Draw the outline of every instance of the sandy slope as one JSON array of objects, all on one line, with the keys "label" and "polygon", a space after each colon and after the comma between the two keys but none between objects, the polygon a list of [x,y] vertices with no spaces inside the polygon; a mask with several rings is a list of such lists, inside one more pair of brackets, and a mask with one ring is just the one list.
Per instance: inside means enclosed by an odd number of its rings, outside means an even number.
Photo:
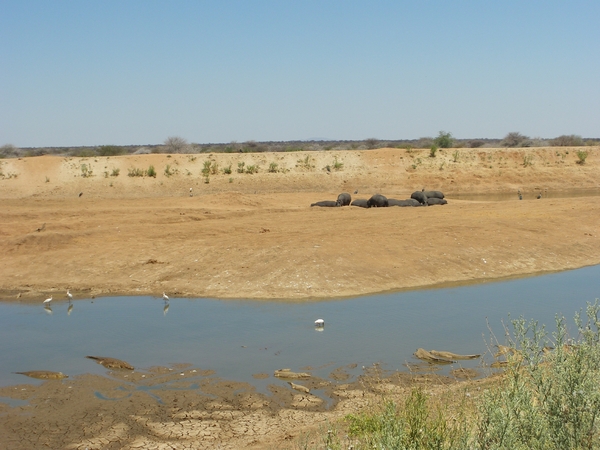
[{"label": "sandy slope", "polygon": [[[68,287],[78,296],[118,293],[168,293],[176,295],[234,298],[264,298],[301,299],[355,295],[443,283],[471,281],[580,267],[600,263],[600,242],[597,225],[600,215],[598,197],[545,198],[560,191],[600,189],[600,148],[591,148],[585,165],[578,165],[574,149],[551,148],[545,149],[442,150],[432,159],[427,150],[411,151],[393,149],[339,152],[307,152],[272,154],[148,155],[101,158],[41,157],[2,161],[0,228],[1,243],[0,285],[5,297],[40,298],[42,291],[63,295]],[[445,206],[422,208],[309,208],[314,200],[335,199],[340,191],[359,192],[353,198],[367,198],[376,191],[401,200],[422,187],[444,190],[450,202]],[[494,202],[453,200],[453,196],[470,192],[484,193],[513,192],[515,201]],[[152,164],[158,173],[156,178],[126,176],[131,168],[147,169]],[[200,173],[206,160],[218,163],[218,174],[210,175],[208,185]],[[261,167],[257,174],[237,173],[238,162]],[[276,160],[280,173],[269,173],[266,169]],[[82,177],[84,164],[93,171],[90,177]],[[524,201],[517,201],[517,188],[525,194]],[[231,165],[233,174],[223,174],[221,169]],[[344,167],[333,169],[336,158]],[[167,164],[174,174],[165,175]],[[544,198],[536,201],[539,190]],[[116,168],[120,175],[110,176]]]}]

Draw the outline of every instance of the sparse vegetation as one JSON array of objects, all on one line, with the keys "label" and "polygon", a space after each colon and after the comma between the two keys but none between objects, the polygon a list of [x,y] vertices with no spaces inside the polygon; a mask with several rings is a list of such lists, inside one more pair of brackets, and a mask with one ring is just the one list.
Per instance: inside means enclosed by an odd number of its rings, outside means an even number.
[{"label": "sparse vegetation", "polygon": [[157,174],[153,165],[150,165],[147,171],[146,172],[147,176],[156,178]]},{"label": "sparse vegetation", "polygon": [[313,164],[312,159],[310,155],[305,155],[307,156],[303,159],[298,159],[297,161],[298,165],[297,166],[302,168],[308,170],[314,169],[315,166]]},{"label": "sparse vegetation", "polygon": [[120,172],[120,169],[118,168],[113,168],[111,174],[112,177],[116,177],[119,176]]},{"label": "sparse vegetation", "polygon": [[244,170],[245,162],[238,162],[237,173],[244,173]]},{"label": "sparse vegetation", "polygon": [[80,165],[81,172],[81,176],[85,178],[91,177],[93,175],[93,171],[91,165],[85,164],[86,163]]},{"label": "sparse vegetation", "polygon": [[145,176],[145,172],[143,169],[137,168],[131,168],[129,169],[128,170],[128,176],[131,177],[143,177]]},{"label": "sparse vegetation", "polygon": [[339,162],[337,156],[334,157],[333,169],[337,171],[342,170],[343,166],[343,163]]},{"label": "sparse vegetation", "polygon": [[529,154],[525,154],[523,157],[523,166],[526,167],[533,165],[533,155]]},{"label": "sparse vegetation", "polygon": [[258,172],[259,168],[258,165],[247,165],[246,168],[245,173],[249,174],[253,174]]},{"label": "sparse vegetation", "polygon": [[164,172],[165,176],[169,177],[177,173],[177,169],[173,169],[172,170],[171,165],[166,165]]},{"label": "sparse vegetation", "polygon": [[438,147],[436,145],[432,145],[430,149],[430,154],[428,155],[432,158],[434,158],[436,155],[437,150],[438,152]]},{"label": "sparse vegetation", "polygon": [[528,321],[522,318],[512,321],[512,330],[504,330],[507,340],[505,348],[509,349],[504,374],[479,395],[474,397],[467,391],[450,391],[434,397],[421,388],[414,388],[402,404],[398,404],[384,397],[379,405],[375,405],[365,412],[347,415],[337,429],[331,426],[321,439],[331,449],[352,448],[356,450],[379,449],[470,449],[478,450],[507,449],[595,449],[600,447],[600,308],[599,299],[593,304],[588,304],[583,318],[581,312],[574,315],[578,339],[569,338],[564,317],[556,317],[556,331],[550,335],[535,321]]},{"label": "sparse vegetation", "polygon": [[278,164],[274,162],[271,162],[269,165],[268,172],[271,173],[276,173],[278,170]]},{"label": "sparse vegetation", "polygon": [[202,170],[201,172],[204,177],[208,177],[210,175],[211,171],[211,166],[212,162],[209,160],[205,160],[207,161],[204,161]]},{"label": "sparse vegetation", "polygon": [[233,165],[229,164],[230,165],[224,168],[223,169],[223,173],[226,174],[231,174],[232,172],[232,166]]},{"label": "sparse vegetation", "polygon": [[470,140],[469,146],[472,148],[479,148],[485,145],[485,141],[481,140],[472,140],[471,142]]},{"label": "sparse vegetation", "polygon": [[214,160],[210,166],[210,172],[212,175],[216,175],[218,172],[218,163],[215,161]]},{"label": "sparse vegetation", "polygon": [[457,150],[455,150],[453,154],[453,162],[457,163],[460,156],[460,152]]}]

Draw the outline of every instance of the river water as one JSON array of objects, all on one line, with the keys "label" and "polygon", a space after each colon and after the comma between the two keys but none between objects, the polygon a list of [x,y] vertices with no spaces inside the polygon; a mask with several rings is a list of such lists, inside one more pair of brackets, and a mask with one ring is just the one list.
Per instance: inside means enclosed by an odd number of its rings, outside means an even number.
[{"label": "river water", "polygon": [[[171,298],[167,311],[163,299],[148,297],[111,297],[79,300],[73,303],[53,301],[51,314],[40,304],[0,303],[0,386],[41,382],[12,373],[18,371],[41,370],[61,371],[71,376],[86,373],[105,374],[107,370],[84,357],[90,355],[109,356],[125,360],[141,370],[152,367],[188,363],[201,370],[214,370],[220,378],[252,382],[260,391],[275,380],[272,376],[276,369],[289,368],[295,371],[310,370],[315,375],[327,378],[334,369],[342,367],[354,377],[373,364],[380,364],[385,370],[408,370],[405,364],[418,362],[411,356],[417,348],[444,350],[459,353],[485,353],[491,339],[489,326],[500,342],[504,343],[503,325],[520,316],[537,320],[553,331],[555,314],[563,314],[572,326],[574,313],[600,296],[600,265],[576,270],[533,277],[465,286],[417,290],[343,299],[295,302],[287,300],[275,301],[192,299]],[[325,320],[324,330],[316,330],[313,321],[319,317]],[[462,361],[460,367],[478,367],[479,361]],[[269,374],[269,379],[258,380],[251,376],[258,373]]]}]

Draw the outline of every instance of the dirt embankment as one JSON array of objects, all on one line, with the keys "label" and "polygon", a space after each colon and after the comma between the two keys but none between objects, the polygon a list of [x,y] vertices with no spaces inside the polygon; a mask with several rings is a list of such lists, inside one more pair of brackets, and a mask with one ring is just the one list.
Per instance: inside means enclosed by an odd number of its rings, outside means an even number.
[{"label": "dirt embankment", "polygon": [[[0,216],[0,269],[0,286],[6,299],[15,298],[38,300],[42,294],[54,292],[60,297],[69,288],[77,296],[124,293],[214,297],[303,299],[355,295],[444,283],[464,282],[574,268],[600,263],[599,197],[550,198],[552,193],[600,190],[600,148],[587,148],[586,164],[578,164],[577,148],[496,149],[442,149],[432,158],[427,150],[386,149],[365,151],[258,154],[156,155],[86,158],[39,157],[0,161],[0,196],[3,206]],[[377,192],[401,200],[422,187],[445,191],[449,205],[424,208],[309,208],[313,201],[336,198],[339,192],[350,192],[354,198],[366,198]],[[510,191],[515,201],[492,202],[455,200],[466,193],[498,194]],[[153,165],[157,177],[128,177],[128,172],[148,170]],[[258,166],[258,173],[246,173],[249,166]],[[525,200],[516,199],[519,188]],[[208,177],[201,173],[210,164]]]}]

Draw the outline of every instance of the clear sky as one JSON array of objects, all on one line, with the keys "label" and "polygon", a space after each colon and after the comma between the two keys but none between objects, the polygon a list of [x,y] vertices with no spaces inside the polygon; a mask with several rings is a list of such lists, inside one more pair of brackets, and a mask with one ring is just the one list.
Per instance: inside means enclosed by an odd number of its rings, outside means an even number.
[{"label": "clear sky", "polygon": [[318,138],[355,140],[368,138],[409,139],[436,135],[441,130],[452,132],[456,138],[501,137],[514,130],[533,137],[552,138],[566,133],[600,138],[600,1],[456,0],[301,0],[218,0],[208,1],[96,0],[0,0],[0,145],[11,143],[19,147],[54,146],[160,144],[169,136],[179,136],[196,143],[292,140]]}]

